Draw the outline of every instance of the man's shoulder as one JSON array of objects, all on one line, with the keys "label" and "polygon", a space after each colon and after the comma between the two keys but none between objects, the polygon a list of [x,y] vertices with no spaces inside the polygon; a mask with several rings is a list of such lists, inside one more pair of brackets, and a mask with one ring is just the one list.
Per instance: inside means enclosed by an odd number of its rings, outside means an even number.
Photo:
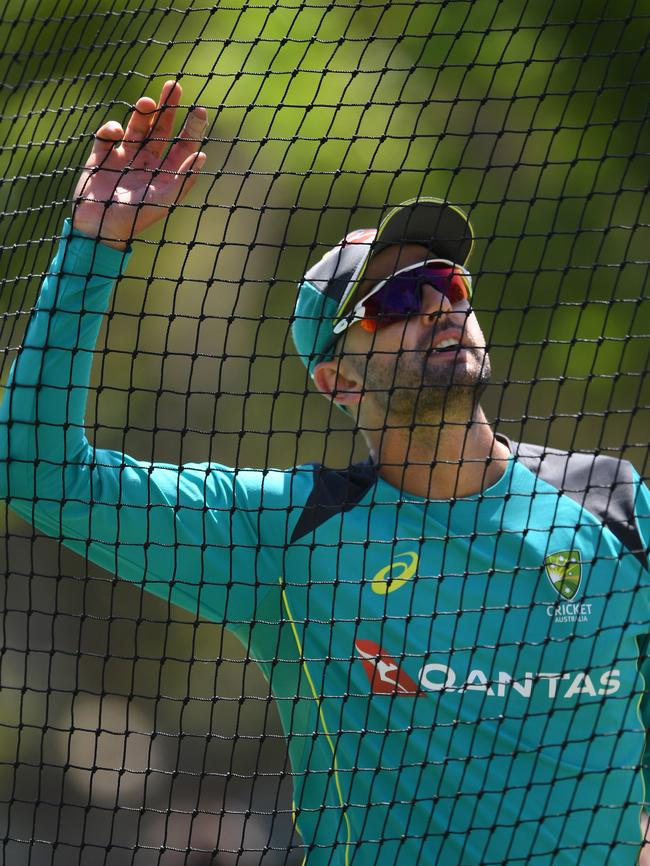
[{"label": "man's shoulder", "polygon": [[[601,453],[573,450],[565,450],[524,442],[511,441],[501,436],[501,440],[507,443],[516,461],[539,479],[557,490],[559,495],[568,497],[594,516],[605,527],[647,568],[648,562],[647,553],[639,531],[636,515],[638,480],[631,463],[624,459]],[[300,510],[293,528],[290,541],[294,542],[313,532],[332,517],[355,508],[377,482],[377,468],[370,460],[341,469],[331,468],[318,464],[296,467],[290,471],[292,479],[297,479],[302,495],[294,498],[291,504]]]},{"label": "man's shoulder", "polygon": [[202,496],[209,508],[216,502],[235,509],[254,511],[266,509],[289,509],[303,506],[314,485],[315,466],[307,464],[286,468],[260,468],[232,466],[216,462],[202,463],[188,463],[183,465],[179,475],[179,467],[159,464],[157,469],[169,472],[175,486],[184,485],[197,496]]},{"label": "man's shoulder", "polygon": [[310,465],[313,482],[309,495],[305,502],[302,512],[294,528],[292,535],[292,542],[306,535],[337,514],[351,510],[360,502],[377,481],[377,469],[369,460],[361,463],[356,463],[342,469],[330,468],[317,463]]},{"label": "man's shoulder", "polygon": [[575,494],[587,494],[591,496],[603,496],[610,500],[613,490],[616,495],[628,493],[632,496],[635,483],[635,473],[631,462],[620,457],[598,452],[569,449],[565,450],[543,445],[500,438],[507,443],[516,461],[540,478],[568,495]]},{"label": "man's shoulder", "polygon": [[575,502],[595,517],[647,568],[648,563],[645,547],[641,538],[636,518],[637,480],[633,465],[626,459],[597,452],[574,450],[563,450],[531,443],[506,440],[516,460],[538,478]]},{"label": "man's shoulder", "polygon": [[246,469],[232,470],[236,501],[239,508],[250,511],[270,512],[284,510],[292,523],[291,539],[292,543],[308,534],[335,515],[355,507],[376,481],[376,468],[369,462],[350,465],[343,469],[330,468],[318,463],[301,464],[287,469]]}]

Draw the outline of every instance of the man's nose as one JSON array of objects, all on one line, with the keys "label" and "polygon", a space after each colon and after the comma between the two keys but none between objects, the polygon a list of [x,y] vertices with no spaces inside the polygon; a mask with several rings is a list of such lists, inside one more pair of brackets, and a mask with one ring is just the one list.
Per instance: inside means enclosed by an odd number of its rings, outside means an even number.
[{"label": "man's nose", "polygon": [[441,315],[452,312],[453,306],[447,296],[429,284],[423,283],[422,290],[421,313],[432,319]]}]

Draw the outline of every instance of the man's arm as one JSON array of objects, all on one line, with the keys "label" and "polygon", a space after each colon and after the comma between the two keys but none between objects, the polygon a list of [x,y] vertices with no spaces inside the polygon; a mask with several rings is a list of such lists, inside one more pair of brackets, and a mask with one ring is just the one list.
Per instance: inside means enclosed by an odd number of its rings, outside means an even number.
[{"label": "man's arm", "polygon": [[[650,686],[650,658],[646,655],[650,644],[650,635],[647,640],[640,644],[640,650],[644,654],[640,661],[640,669],[644,678],[645,690],[641,698],[640,707],[642,719],[646,726],[646,745],[642,758],[642,771],[644,778],[644,788],[647,800],[650,790],[650,696],[647,691]],[[647,552],[650,553],[650,491],[642,479],[635,474],[635,482],[637,490],[635,512],[637,524]],[[641,813],[641,826],[643,843],[638,866],[650,866],[650,820],[647,802]]]},{"label": "man's arm", "polygon": [[[170,204],[179,200],[187,189],[188,171],[198,161],[198,136],[191,131],[197,117],[190,115],[180,139],[164,157],[164,141],[147,144],[147,137],[168,138],[180,88],[168,82],[160,99],[173,107],[165,110],[148,99],[139,100],[126,133],[115,123],[103,126],[77,189],[73,225],[67,221],[60,248],[44,282],[39,300],[8,382],[0,419],[0,488],[13,509],[41,529],[119,576],[144,584],[148,590],[214,620],[250,621],[261,598],[277,584],[277,575],[260,580],[258,544],[262,500],[262,473],[240,473],[216,464],[179,467],[140,462],[119,452],[94,449],[86,439],[84,423],[86,402],[95,343],[114,283],[128,262],[127,239],[165,214]],[[265,480],[266,489],[284,484],[281,472]],[[169,172],[158,187],[156,169],[162,166]],[[282,520],[282,509],[276,509],[273,519]],[[279,525],[273,537],[283,540]]]}]

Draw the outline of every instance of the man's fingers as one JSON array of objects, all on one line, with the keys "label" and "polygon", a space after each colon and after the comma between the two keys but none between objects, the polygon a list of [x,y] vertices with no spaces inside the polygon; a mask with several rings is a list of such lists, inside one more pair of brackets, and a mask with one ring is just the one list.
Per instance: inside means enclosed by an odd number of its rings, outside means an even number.
[{"label": "man's fingers", "polygon": [[127,126],[124,137],[124,144],[125,148],[128,152],[132,153],[142,147],[142,143],[148,138],[155,117],[156,103],[149,97],[142,97],[137,100]]},{"label": "man's fingers", "polygon": [[152,123],[150,134],[154,139],[147,148],[150,152],[158,156],[162,155],[171,137],[176,110],[182,95],[182,87],[178,82],[171,80],[164,84]]},{"label": "man's fingers", "polygon": [[[199,173],[204,166],[207,156],[204,152],[198,152],[188,157],[181,165],[175,177],[175,181],[186,184],[195,182]],[[193,174],[189,175],[190,171]]]},{"label": "man's fingers", "polygon": [[198,106],[189,114],[178,140],[173,144],[163,162],[161,167],[168,171],[180,172],[184,162],[196,154],[203,143],[208,120],[207,111],[202,106]]},{"label": "man's fingers", "polygon": [[95,140],[87,165],[94,166],[102,163],[105,159],[112,149],[114,144],[122,140],[125,134],[123,129],[120,123],[116,121],[109,121],[99,128],[95,136]]},{"label": "man's fingers", "polygon": [[180,202],[190,190],[198,178],[200,172],[208,156],[203,152],[198,152],[193,154],[183,161],[176,174],[171,185],[170,191],[172,197],[168,204]]}]

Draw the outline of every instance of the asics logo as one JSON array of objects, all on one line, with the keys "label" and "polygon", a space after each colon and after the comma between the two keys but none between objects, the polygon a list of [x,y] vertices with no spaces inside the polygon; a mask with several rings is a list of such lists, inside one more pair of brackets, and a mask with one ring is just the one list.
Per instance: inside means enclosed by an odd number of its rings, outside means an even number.
[{"label": "asics logo", "polygon": [[388,565],[376,573],[369,582],[373,592],[379,595],[385,595],[399,589],[415,576],[419,560],[418,553],[409,551],[401,554]]}]

